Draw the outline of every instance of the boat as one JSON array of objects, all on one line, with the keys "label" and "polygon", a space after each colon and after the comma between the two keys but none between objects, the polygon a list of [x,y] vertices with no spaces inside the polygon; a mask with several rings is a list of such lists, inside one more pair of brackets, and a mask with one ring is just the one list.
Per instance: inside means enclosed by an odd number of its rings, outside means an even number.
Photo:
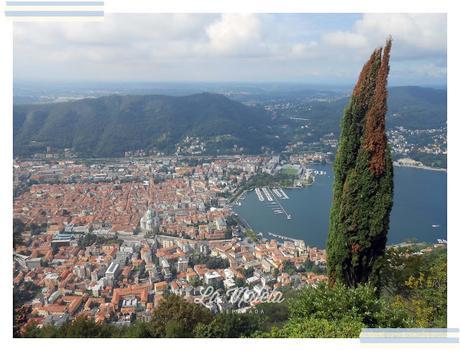
[{"label": "boat", "polygon": [[437,228],[441,226],[438,224],[433,224],[432,226],[433,228]]},{"label": "boat", "polygon": [[292,219],[291,215],[289,214],[288,213],[287,218],[288,220]]}]

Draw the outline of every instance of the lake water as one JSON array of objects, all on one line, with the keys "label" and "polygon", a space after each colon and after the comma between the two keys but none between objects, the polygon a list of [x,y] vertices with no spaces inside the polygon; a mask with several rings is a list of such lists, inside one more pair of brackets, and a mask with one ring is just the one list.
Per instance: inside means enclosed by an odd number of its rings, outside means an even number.
[{"label": "lake water", "polygon": [[[285,214],[275,214],[266,201],[259,201],[254,191],[248,193],[240,206],[235,206],[234,210],[245,219],[256,233],[261,232],[265,235],[269,232],[303,240],[309,245],[324,248],[326,243],[332,194],[333,171],[331,165],[318,165],[311,168],[326,171],[326,175],[318,175],[315,182],[312,186],[301,189],[283,189],[290,199],[284,200],[279,200],[288,213],[293,217],[289,221]],[[395,167],[394,202],[390,220],[390,226],[388,237],[388,244],[400,243],[409,238],[415,238],[419,241],[434,242],[438,239],[447,239],[447,173],[443,172],[412,168]]]}]

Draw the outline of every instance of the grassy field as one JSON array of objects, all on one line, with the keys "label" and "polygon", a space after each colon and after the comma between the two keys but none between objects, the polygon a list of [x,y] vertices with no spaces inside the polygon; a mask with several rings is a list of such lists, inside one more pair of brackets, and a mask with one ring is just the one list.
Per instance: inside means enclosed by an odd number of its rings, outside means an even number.
[{"label": "grassy field", "polygon": [[287,168],[283,168],[281,171],[282,174],[293,176],[297,176],[298,174],[298,169],[291,167],[285,167]]}]

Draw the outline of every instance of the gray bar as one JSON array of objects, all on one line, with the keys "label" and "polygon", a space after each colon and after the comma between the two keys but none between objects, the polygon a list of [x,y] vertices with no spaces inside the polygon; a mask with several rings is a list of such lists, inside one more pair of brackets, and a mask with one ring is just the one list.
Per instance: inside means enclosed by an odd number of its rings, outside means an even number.
[{"label": "gray bar", "polygon": [[363,332],[369,332],[382,333],[389,332],[393,333],[398,332],[404,333],[419,332],[459,332],[459,328],[364,328],[360,331]]},{"label": "gray bar", "polygon": [[383,337],[379,338],[377,337],[375,338],[368,337],[364,338],[360,338],[360,343],[458,343],[460,339],[456,338],[428,338],[424,337],[416,338],[417,337],[407,338],[402,337],[400,338],[387,338]]},{"label": "gray bar", "polygon": [[5,15],[8,17],[104,17],[104,11],[5,11]]},{"label": "gray bar", "polygon": [[30,1],[6,1],[6,5],[9,6],[104,6],[104,1],[36,1],[38,2]]}]

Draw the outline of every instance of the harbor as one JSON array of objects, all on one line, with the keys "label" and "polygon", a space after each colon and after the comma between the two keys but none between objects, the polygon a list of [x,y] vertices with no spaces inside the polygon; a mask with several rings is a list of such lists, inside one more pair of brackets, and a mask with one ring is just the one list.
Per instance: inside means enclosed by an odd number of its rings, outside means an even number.
[{"label": "harbor", "polygon": [[[292,219],[288,221],[284,214],[277,214],[273,211],[277,205],[270,204],[265,198],[263,202],[259,201],[255,191],[248,190],[245,195],[245,199],[240,206],[235,206],[233,210],[246,220],[256,233],[262,232],[266,237],[269,232],[304,240],[308,245],[324,248],[326,244],[326,240],[329,226],[329,217],[332,198],[333,179],[331,165],[316,165],[315,170],[326,175],[316,177],[315,183],[311,186],[300,188],[282,188],[289,200],[281,199],[273,189],[272,193],[288,213],[292,215]],[[447,239],[447,206],[446,202],[447,180],[446,173],[405,167],[395,167],[395,189],[399,189],[395,195],[388,236],[388,244],[400,243],[414,237],[419,241],[424,241],[430,243],[437,242],[437,239]]]},{"label": "harbor", "polygon": [[275,215],[279,215],[284,214],[288,220],[292,219],[292,215],[288,212],[282,204],[280,200],[288,200],[289,198],[282,188],[273,188],[271,189],[267,187],[263,187],[262,189],[258,188],[255,188],[255,192],[260,202],[265,202]]}]

